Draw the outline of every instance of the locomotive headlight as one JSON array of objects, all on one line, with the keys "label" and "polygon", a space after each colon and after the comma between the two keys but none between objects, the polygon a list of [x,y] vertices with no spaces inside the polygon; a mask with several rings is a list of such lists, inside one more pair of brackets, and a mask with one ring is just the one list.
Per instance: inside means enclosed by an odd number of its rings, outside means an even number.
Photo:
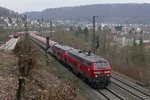
[{"label": "locomotive headlight", "polygon": [[94,76],[97,77],[97,75]]},{"label": "locomotive headlight", "polygon": [[109,71],[104,71],[104,73],[108,74],[109,73],[111,72]]}]

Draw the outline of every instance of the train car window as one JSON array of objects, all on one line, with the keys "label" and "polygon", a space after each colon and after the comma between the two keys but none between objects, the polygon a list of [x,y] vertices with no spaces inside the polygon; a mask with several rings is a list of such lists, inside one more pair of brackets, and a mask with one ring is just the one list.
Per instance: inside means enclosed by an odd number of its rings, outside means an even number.
[{"label": "train car window", "polygon": [[106,62],[97,62],[99,63],[95,63],[94,66],[96,68],[103,68],[108,67],[108,63]]}]

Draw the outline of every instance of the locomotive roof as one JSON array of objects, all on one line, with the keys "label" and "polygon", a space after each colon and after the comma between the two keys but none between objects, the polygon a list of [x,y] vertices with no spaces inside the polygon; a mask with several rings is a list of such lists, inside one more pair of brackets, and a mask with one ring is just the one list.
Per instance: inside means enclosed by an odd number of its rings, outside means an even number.
[{"label": "locomotive roof", "polygon": [[51,40],[49,40],[49,45],[52,46],[57,44],[58,42]]},{"label": "locomotive roof", "polygon": [[67,51],[73,49],[72,47],[65,45],[59,44],[55,44],[54,47],[56,47],[62,50]]},{"label": "locomotive roof", "polygon": [[88,52],[83,51],[75,49],[71,50],[69,52],[81,58],[90,62],[95,62],[104,61],[108,61],[102,57],[96,55],[92,53],[89,55]]}]

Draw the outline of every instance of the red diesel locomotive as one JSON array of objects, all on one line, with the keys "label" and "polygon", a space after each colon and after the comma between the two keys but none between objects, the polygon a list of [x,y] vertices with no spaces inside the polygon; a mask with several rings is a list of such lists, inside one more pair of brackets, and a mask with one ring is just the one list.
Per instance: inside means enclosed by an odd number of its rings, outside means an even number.
[{"label": "red diesel locomotive", "polygon": [[12,32],[13,38],[18,38],[18,33],[17,32],[13,32],[13,34]]},{"label": "red diesel locomotive", "polygon": [[[50,40],[49,41],[50,47],[48,51],[53,55],[60,61],[70,66],[76,74],[80,74],[81,75],[93,86],[97,88],[102,87],[106,87],[110,84],[111,68],[107,60],[90,52],[87,52],[72,48],[72,47],[60,44],[57,42]],[[38,43],[38,44],[44,48],[46,48],[46,39],[35,34],[31,33],[30,34],[31,39]]]},{"label": "red diesel locomotive", "polygon": [[25,33],[23,32],[13,32],[12,34],[13,38],[18,38],[18,37],[23,35]]}]

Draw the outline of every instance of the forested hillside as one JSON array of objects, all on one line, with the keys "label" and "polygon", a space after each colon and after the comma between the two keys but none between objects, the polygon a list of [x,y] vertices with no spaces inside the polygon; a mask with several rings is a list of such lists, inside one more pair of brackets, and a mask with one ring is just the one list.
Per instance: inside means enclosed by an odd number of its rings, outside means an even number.
[{"label": "forested hillside", "polygon": [[18,13],[11,10],[7,9],[3,7],[0,7],[0,16],[7,17],[13,17],[18,16]]},{"label": "forested hillside", "polygon": [[98,16],[97,21],[99,20],[100,22],[117,23],[127,23],[125,24],[132,23],[143,23],[145,24],[150,23],[150,4],[98,4],[96,5],[92,5],[82,6],[72,7],[54,8],[46,9],[40,12],[40,11],[27,12],[23,13],[24,16],[24,14],[28,15],[29,18],[34,19],[40,19],[45,18],[43,19],[60,20],[74,20],[78,21],[91,20],[92,16]]}]

